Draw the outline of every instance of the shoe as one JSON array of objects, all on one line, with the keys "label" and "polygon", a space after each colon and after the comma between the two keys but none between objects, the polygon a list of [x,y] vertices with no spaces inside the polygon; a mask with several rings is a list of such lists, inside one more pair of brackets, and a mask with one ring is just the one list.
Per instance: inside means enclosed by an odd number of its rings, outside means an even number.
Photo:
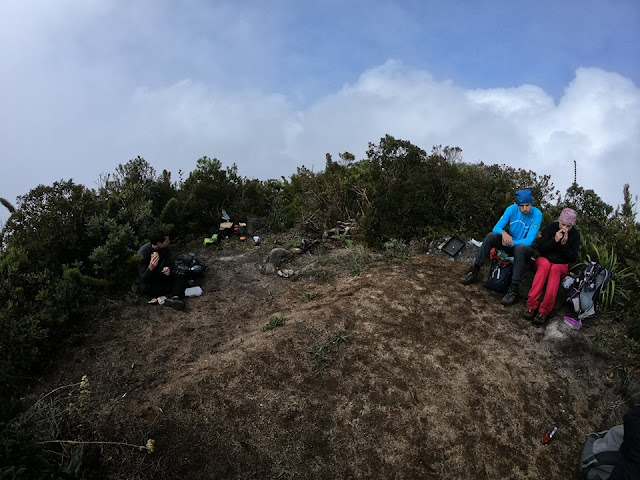
[{"label": "shoe", "polygon": [[476,270],[472,268],[460,279],[460,282],[464,285],[468,285],[474,282],[476,279],[478,275],[478,270]]},{"label": "shoe", "polygon": [[538,313],[533,320],[534,325],[542,326],[546,325],[548,318],[548,314]]},{"label": "shoe", "polygon": [[506,293],[501,300],[501,304],[506,306],[510,306],[516,303],[519,298],[519,296],[518,287],[516,286],[511,285]]},{"label": "shoe", "polygon": [[536,315],[536,311],[537,310],[526,307],[523,313],[523,317],[527,320],[533,320]]},{"label": "shoe", "polygon": [[177,310],[183,310],[185,306],[184,301],[182,301],[178,296],[174,296],[166,299],[165,304]]}]

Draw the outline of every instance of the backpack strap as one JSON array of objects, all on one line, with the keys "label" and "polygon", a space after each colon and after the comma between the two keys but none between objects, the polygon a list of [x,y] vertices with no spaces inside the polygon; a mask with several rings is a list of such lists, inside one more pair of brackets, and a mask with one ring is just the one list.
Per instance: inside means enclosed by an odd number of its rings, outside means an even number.
[{"label": "backpack strap", "polygon": [[601,267],[600,271],[597,274],[595,280],[595,285],[598,296],[605,290],[607,286],[611,279],[611,272],[606,269]]},{"label": "backpack strap", "polygon": [[511,264],[515,258],[509,256],[502,250],[496,249],[495,247],[491,249],[489,256],[490,260],[496,260],[499,264],[504,265]]},{"label": "backpack strap", "polygon": [[582,321],[584,319],[594,315],[596,312],[596,305],[599,301],[611,278],[611,272],[603,267],[598,263],[592,261],[581,270],[578,279],[578,285],[570,289],[567,298],[567,302],[571,303],[574,310],[578,315],[578,320]]}]

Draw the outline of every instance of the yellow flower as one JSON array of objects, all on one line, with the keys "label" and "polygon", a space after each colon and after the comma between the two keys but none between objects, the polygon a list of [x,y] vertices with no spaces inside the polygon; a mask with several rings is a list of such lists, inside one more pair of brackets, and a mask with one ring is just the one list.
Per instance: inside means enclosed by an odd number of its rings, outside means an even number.
[{"label": "yellow flower", "polygon": [[155,448],[155,441],[152,439],[148,439],[147,444],[146,442],[146,447],[149,454],[153,453]]},{"label": "yellow flower", "polygon": [[90,400],[91,392],[89,389],[90,384],[88,378],[85,374],[80,382],[79,401],[80,407],[83,408],[89,404]]}]

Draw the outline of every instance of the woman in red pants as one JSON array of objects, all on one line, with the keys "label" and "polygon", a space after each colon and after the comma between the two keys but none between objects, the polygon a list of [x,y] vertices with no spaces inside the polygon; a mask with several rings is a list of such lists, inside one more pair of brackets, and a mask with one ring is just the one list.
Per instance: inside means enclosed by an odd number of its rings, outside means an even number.
[{"label": "woman in red pants", "polygon": [[[560,282],[569,272],[569,263],[576,261],[580,244],[580,232],[575,228],[577,213],[569,208],[564,208],[557,221],[548,225],[542,233],[542,237],[537,247],[540,254],[535,263],[536,271],[531,288],[529,292],[523,317],[538,325],[545,325],[554,306]],[[541,302],[540,300],[546,282],[546,290]]]}]

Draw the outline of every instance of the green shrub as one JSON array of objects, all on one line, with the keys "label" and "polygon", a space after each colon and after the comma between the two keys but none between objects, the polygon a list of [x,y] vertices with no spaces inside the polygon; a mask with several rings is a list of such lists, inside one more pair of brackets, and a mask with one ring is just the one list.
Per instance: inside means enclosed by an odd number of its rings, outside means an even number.
[{"label": "green shrub", "polygon": [[362,245],[358,245],[348,248],[347,252],[348,252],[347,258],[349,271],[350,275],[354,276],[358,276],[362,271],[365,267],[373,261],[368,249]]},{"label": "green shrub", "polygon": [[402,239],[397,239],[393,238],[383,244],[384,248],[383,258],[388,261],[394,259],[406,259],[409,255],[409,247],[407,243]]},{"label": "green shrub", "polygon": [[94,274],[99,278],[105,280],[111,289],[115,290],[124,285],[130,285],[137,279],[137,262],[136,251],[133,247],[137,248],[138,241],[133,230],[128,224],[123,225],[117,224],[113,219],[108,219],[105,225],[109,228],[104,242],[93,250],[88,258],[92,265]]},{"label": "green shrub", "polygon": [[[322,255],[317,258],[317,264],[322,267],[333,265],[346,266],[350,275],[355,276],[359,275],[365,267],[373,261],[369,251],[364,245],[348,245],[331,255]],[[328,279],[330,275],[326,275],[316,270],[314,276],[319,279]]]},{"label": "green shrub", "polygon": [[60,478],[56,473],[56,468],[50,464],[46,457],[42,445],[37,444],[33,434],[23,429],[16,429],[11,427],[5,423],[0,423],[0,478],[5,479],[43,480],[47,479]]},{"label": "green shrub", "polygon": [[184,202],[184,210],[190,224],[188,228],[203,231],[209,231],[213,225],[217,226],[220,222],[220,212],[224,207],[234,220],[239,212],[235,211],[237,202],[241,195],[242,179],[238,176],[236,165],[223,169],[220,160],[213,158],[203,157],[197,160],[196,169],[189,174],[181,189],[181,196]]},{"label": "green shrub", "polygon": [[162,210],[160,217],[161,221],[166,225],[170,225],[174,226],[179,225],[183,223],[184,215],[181,202],[177,198],[173,197],[166,204]]},{"label": "green shrub", "polygon": [[154,168],[143,158],[138,156],[125,164],[118,165],[114,173],[101,177],[101,184],[98,194],[106,208],[109,217],[117,219],[119,223],[134,225],[142,231],[148,231],[152,226],[151,222],[159,216],[169,200],[176,195],[176,188],[171,182],[170,174],[165,170],[158,177]]},{"label": "green shrub", "polygon": [[19,206],[7,221],[2,234],[3,249],[20,248],[27,253],[31,265],[30,270],[47,269],[55,273],[60,273],[64,264],[70,265],[79,260],[85,259],[92,248],[91,243],[86,241],[86,225],[89,220],[100,208],[99,202],[94,192],[70,181],[64,182],[56,182],[51,186],[39,186],[33,189],[26,195],[19,197]]},{"label": "green shrub", "polygon": [[284,316],[273,316],[262,328],[262,330],[265,331],[271,330],[277,327],[284,325],[286,321],[286,317]]}]

